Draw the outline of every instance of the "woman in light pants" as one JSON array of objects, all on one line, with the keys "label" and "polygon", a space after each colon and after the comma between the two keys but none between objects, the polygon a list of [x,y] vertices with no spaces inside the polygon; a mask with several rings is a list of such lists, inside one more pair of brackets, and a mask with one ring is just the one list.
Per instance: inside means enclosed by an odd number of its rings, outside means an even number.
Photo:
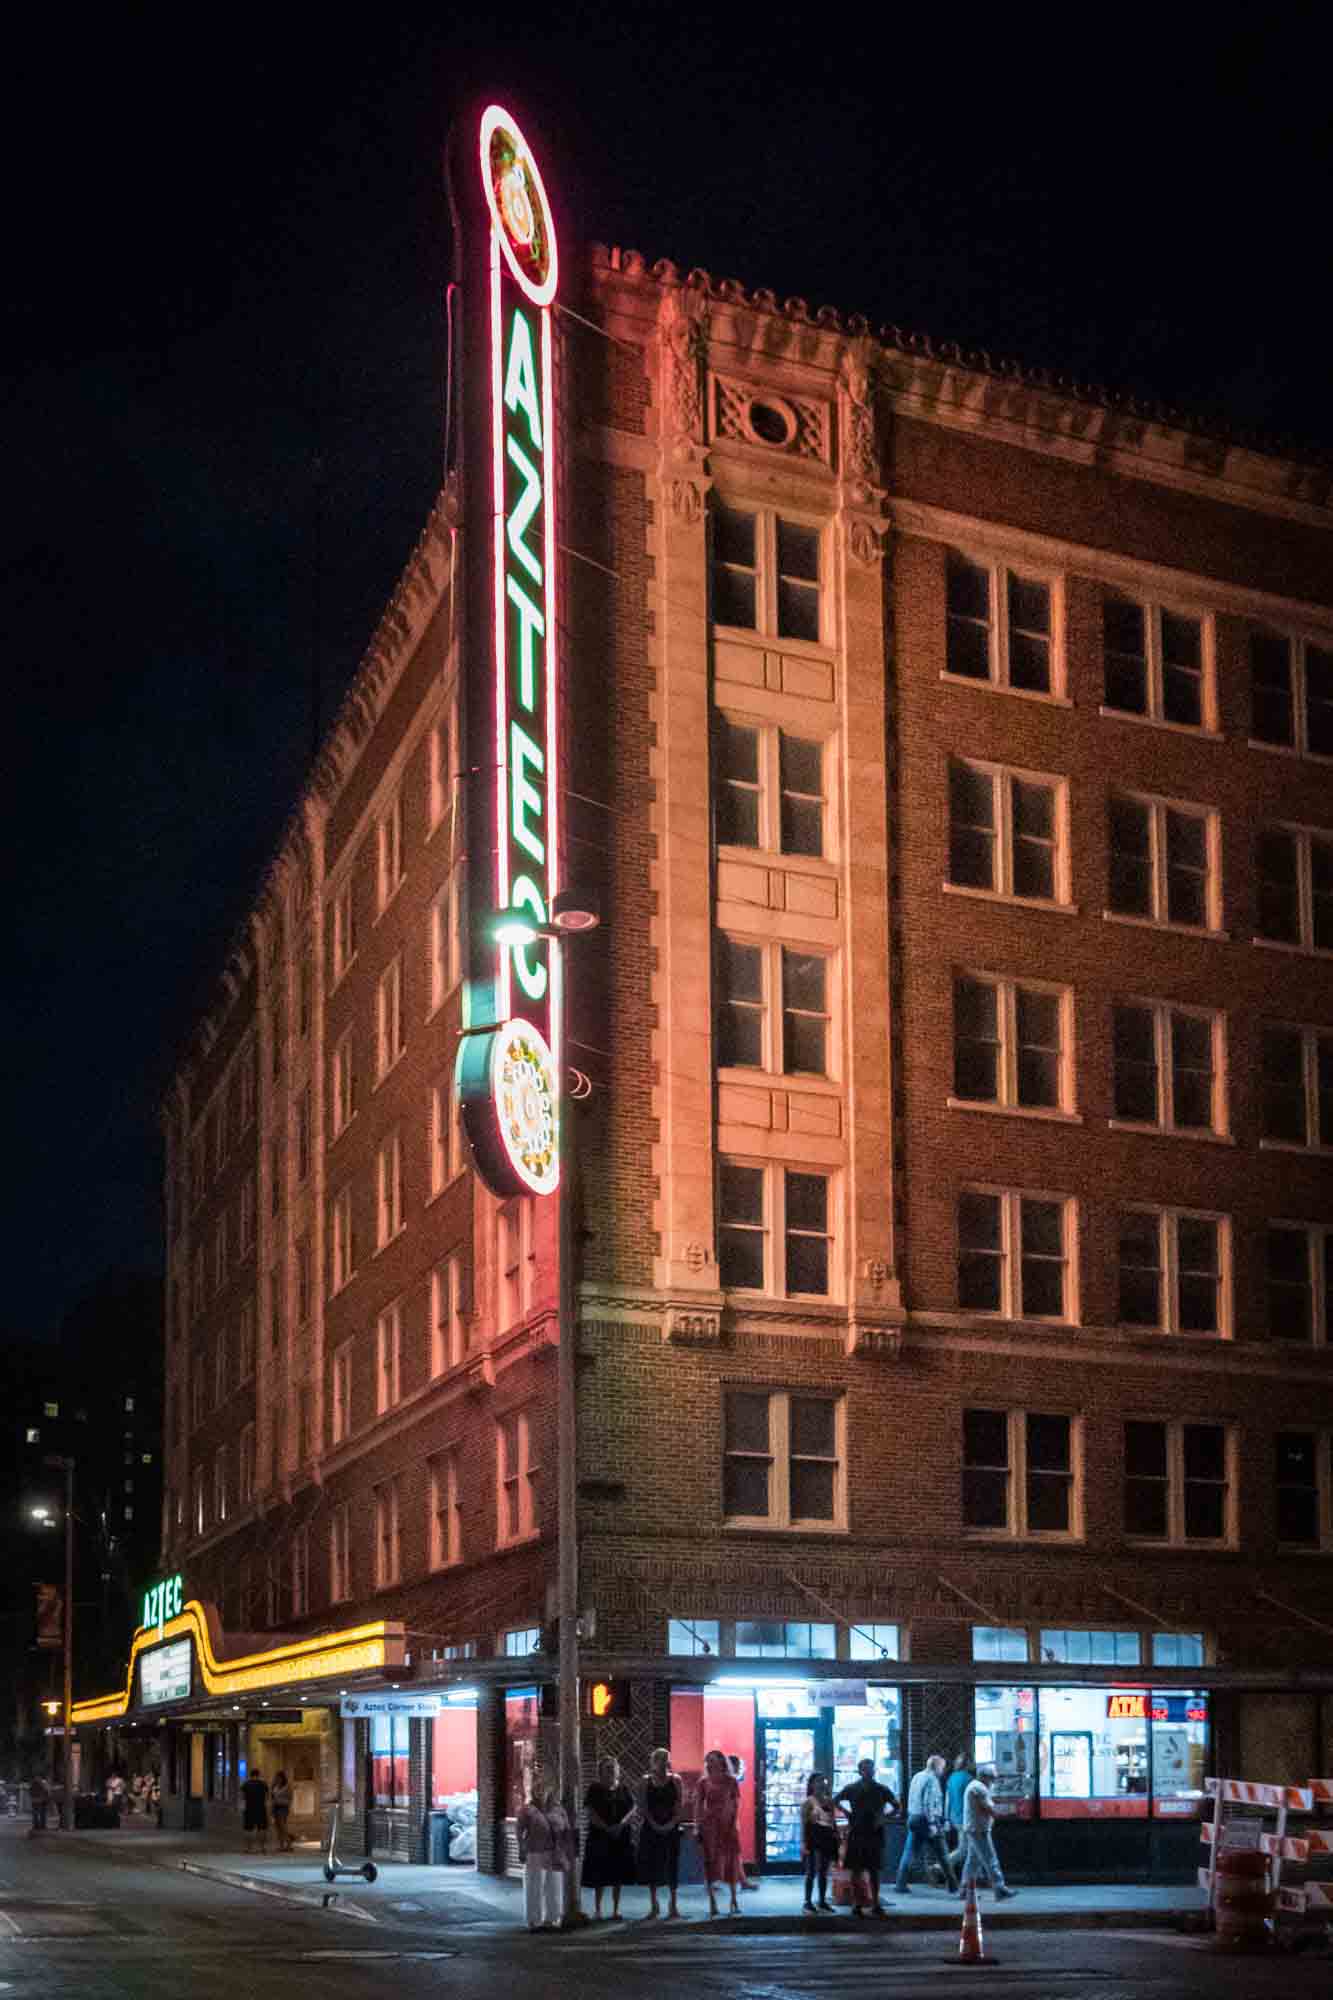
[{"label": "woman in light pants", "polygon": [[524,1866],[526,1918],[529,1930],[560,1929],[564,1914],[565,1876],[572,1859],[572,1832],[569,1820],[553,1789],[540,1774],[534,1774],[532,1797],[520,1810],[515,1820],[520,1856]]}]

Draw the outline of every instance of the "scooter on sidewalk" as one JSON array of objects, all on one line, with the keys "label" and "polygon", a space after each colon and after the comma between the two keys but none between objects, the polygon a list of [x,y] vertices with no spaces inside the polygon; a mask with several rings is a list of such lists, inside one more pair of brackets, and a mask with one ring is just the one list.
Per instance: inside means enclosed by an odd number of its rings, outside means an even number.
[{"label": "scooter on sidewalk", "polygon": [[340,1859],[336,1851],[341,1809],[340,1801],[330,1801],[328,1834],[323,1869],[325,1880],[331,1883],[342,1877],[358,1877],[368,1883],[375,1883],[379,1871],[373,1861],[368,1860],[360,1864],[347,1863]]}]

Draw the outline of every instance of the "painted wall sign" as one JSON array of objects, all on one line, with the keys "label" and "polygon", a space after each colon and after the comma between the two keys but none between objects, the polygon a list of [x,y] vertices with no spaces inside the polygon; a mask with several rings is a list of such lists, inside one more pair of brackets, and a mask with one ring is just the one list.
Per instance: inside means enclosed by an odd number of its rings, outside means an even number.
[{"label": "painted wall sign", "polygon": [[144,1651],[139,1660],[141,1704],[148,1706],[188,1698],[192,1690],[192,1644],[188,1636]]},{"label": "painted wall sign", "polygon": [[[499,1195],[551,1193],[559,1182],[560,964],[548,938],[530,936],[549,924],[556,879],[558,831],[557,648],[552,307],[559,275],[556,236],[540,170],[514,118],[493,104],[480,119],[478,157],[463,205],[474,217],[464,285],[469,314],[469,433],[465,456],[470,633],[480,643],[485,605],[484,649],[492,686],[473,676],[467,707],[469,768],[494,775],[490,800],[473,788],[469,826],[472,925],[466,1028],[458,1054],[457,1083],[467,1133],[484,1180]],[[476,856],[487,856],[489,879],[478,879]]]},{"label": "painted wall sign", "polygon": [[160,1634],[167,1622],[181,1613],[183,1598],[183,1577],[178,1573],[156,1583],[144,1594],[141,1624],[144,1629],[156,1629]]}]

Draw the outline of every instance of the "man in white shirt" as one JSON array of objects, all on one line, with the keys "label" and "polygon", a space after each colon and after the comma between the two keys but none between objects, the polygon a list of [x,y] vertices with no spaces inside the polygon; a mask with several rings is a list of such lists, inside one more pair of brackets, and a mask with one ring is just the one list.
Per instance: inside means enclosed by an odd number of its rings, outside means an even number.
[{"label": "man in white shirt", "polygon": [[978,1875],[986,1874],[993,1885],[997,1901],[1012,1898],[1017,1892],[1007,1886],[994,1844],[992,1826],[995,1816],[995,1808],[990,1788],[997,1776],[995,1765],[987,1763],[979,1766],[977,1774],[965,1791],[963,1805],[961,1895],[965,1897],[974,1886]]},{"label": "man in white shirt", "polygon": [[943,1839],[944,1798],[941,1780],[946,1767],[943,1755],[932,1754],[910,1783],[907,1804],[907,1831],[895,1883],[895,1893],[909,1894],[907,1878],[913,1859],[933,1859],[944,1872],[946,1883],[951,1890],[958,1887],[951,1860]]}]

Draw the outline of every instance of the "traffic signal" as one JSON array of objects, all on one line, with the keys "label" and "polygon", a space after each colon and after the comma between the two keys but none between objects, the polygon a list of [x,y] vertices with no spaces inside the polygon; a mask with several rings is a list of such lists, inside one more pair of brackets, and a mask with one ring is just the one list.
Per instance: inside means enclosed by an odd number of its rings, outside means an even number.
[{"label": "traffic signal", "polygon": [[631,1712],[630,1683],[619,1680],[592,1680],[584,1683],[584,1712],[593,1720],[627,1717]]}]

